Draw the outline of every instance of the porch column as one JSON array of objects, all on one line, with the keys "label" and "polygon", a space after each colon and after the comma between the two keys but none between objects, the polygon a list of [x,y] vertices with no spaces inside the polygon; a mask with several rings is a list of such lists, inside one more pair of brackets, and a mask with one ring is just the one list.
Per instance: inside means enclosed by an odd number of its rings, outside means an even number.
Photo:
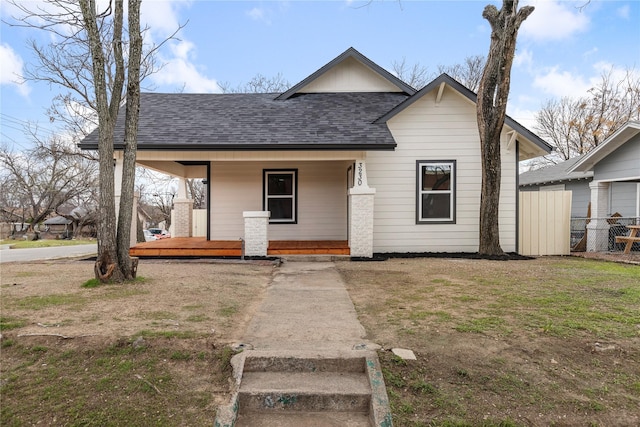
[{"label": "porch column", "polygon": [[267,257],[268,242],[268,224],[270,216],[270,211],[243,211],[244,223],[244,242],[245,248],[244,255],[249,256]]},{"label": "porch column", "polygon": [[357,160],[355,163],[354,178],[354,186],[350,188],[348,196],[350,217],[349,218],[349,241],[350,253],[352,257],[358,257],[369,258],[373,257],[373,228],[374,206],[375,189],[369,187],[367,182],[366,167],[364,160]]},{"label": "porch column", "polygon": [[179,178],[177,196],[173,201],[173,215],[172,219],[173,233],[172,237],[192,237],[193,211],[193,200],[188,198],[187,192],[186,179],[184,178]]},{"label": "porch column", "polygon": [[609,229],[610,225],[606,219],[609,214],[609,194],[610,182],[591,182],[589,186],[591,190],[591,220],[587,226],[587,252],[604,252],[609,250]]}]

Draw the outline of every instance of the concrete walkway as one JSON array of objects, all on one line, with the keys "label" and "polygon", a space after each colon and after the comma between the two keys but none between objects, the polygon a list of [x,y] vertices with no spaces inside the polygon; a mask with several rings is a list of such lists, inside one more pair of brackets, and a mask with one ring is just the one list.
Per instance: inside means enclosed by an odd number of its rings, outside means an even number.
[{"label": "concrete walkway", "polygon": [[276,273],[265,298],[248,326],[243,342],[252,346],[254,350],[337,351],[347,351],[357,349],[372,348],[371,343],[366,342],[364,329],[358,320],[355,309],[344,284],[333,262],[306,262],[290,261],[282,264]]},{"label": "concrete walkway", "polygon": [[214,425],[218,427],[296,427],[300,426],[327,427],[391,427],[392,420],[382,374],[376,352],[379,346],[366,341],[364,328],[360,323],[346,287],[333,262],[315,260],[311,262],[286,260],[277,270],[262,302],[248,326],[242,341],[245,350],[232,359],[237,386],[229,405],[219,408]]}]

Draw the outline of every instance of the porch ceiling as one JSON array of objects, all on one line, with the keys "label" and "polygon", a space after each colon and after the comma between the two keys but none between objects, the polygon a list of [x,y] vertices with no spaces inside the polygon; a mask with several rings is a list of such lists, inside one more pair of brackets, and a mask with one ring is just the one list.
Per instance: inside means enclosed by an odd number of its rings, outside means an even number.
[{"label": "porch ceiling", "polygon": [[139,165],[152,170],[177,177],[188,178],[206,178],[207,174],[207,165],[188,165],[182,164],[176,161],[158,161],[142,160],[138,159],[137,162]]},{"label": "porch ceiling", "polygon": [[143,167],[174,176],[186,178],[206,178],[206,164],[211,161],[217,162],[250,161],[258,162],[275,161],[283,162],[302,161],[353,161],[366,158],[366,151],[286,151],[270,152],[260,151],[256,152],[246,151],[232,152],[210,151],[195,152],[191,151],[152,151],[144,150],[137,153],[137,163]]}]

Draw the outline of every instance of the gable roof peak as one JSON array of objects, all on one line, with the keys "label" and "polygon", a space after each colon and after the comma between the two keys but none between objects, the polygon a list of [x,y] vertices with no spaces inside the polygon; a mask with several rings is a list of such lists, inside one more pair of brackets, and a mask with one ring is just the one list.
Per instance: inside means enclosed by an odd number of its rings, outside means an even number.
[{"label": "gable roof peak", "polygon": [[303,88],[321,76],[334,67],[348,59],[353,58],[364,65],[401,90],[409,95],[416,93],[415,89],[388,71],[376,64],[353,47],[349,48],[332,60],[300,82],[276,97],[275,100],[285,100],[296,94]]}]

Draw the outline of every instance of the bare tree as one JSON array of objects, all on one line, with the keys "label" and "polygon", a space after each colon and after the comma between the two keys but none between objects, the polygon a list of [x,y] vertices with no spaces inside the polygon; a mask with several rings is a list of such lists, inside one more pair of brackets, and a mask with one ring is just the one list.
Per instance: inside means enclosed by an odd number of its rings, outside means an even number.
[{"label": "bare tree", "polygon": [[445,73],[452,77],[474,92],[478,92],[480,81],[482,77],[484,66],[486,60],[483,55],[475,55],[471,56],[467,56],[462,63],[446,66],[440,65],[438,68],[439,73]]},{"label": "bare tree", "polygon": [[206,193],[207,187],[201,179],[187,179],[187,187],[192,199],[194,203],[193,205],[194,209],[206,209]]},{"label": "bare tree", "polygon": [[[111,0],[105,3],[104,10],[98,10],[95,0],[47,0],[46,7],[20,2],[12,2],[24,14],[13,24],[48,31],[54,41],[43,47],[34,42],[30,43],[36,55],[36,65],[28,68],[24,78],[46,82],[68,89],[68,93],[56,99],[50,111],[52,117],[67,117],[66,124],[81,136],[93,129],[90,125],[98,124],[98,148],[100,187],[99,211],[102,217],[98,224],[98,257],[95,270],[96,277],[104,281],[110,280],[119,281],[131,278],[135,275],[135,267],[128,256],[133,197],[137,124],[141,79],[155,71],[154,54],[165,42],[173,38],[182,27],[160,44],[142,51],[142,31],[139,17],[141,0],[128,0],[128,28],[125,28],[123,0]],[[116,229],[114,194],[113,146],[114,126],[127,89],[126,104],[123,175],[118,224]]]},{"label": "bare tree", "polygon": [[[451,65],[438,65],[438,74],[445,73],[452,77],[474,92],[477,92],[482,74],[485,61],[485,57],[481,55],[475,55],[464,58],[463,62]],[[392,69],[396,76],[401,80],[415,88],[420,89],[427,85],[430,81],[436,77],[436,73],[430,73],[427,67],[417,63],[412,65],[408,65],[404,57],[401,61],[394,61],[392,64]]]},{"label": "bare tree", "polygon": [[[77,1],[69,0],[45,0],[41,6],[14,0],[9,1],[21,15],[13,18],[9,25],[49,31],[54,41],[43,45],[32,39],[26,42],[36,58],[35,62],[25,64],[23,80],[42,82],[67,90],[53,97],[51,105],[47,111],[51,122],[61,122],[66,131],[76,138],[76,142],[94,130],[98,126],[97,102],[93,89],[92,69],[88,54],[88,41],[86,33],[82,29],[83,24]],[[111,90],[117,80],[116,53],[112,45],[114,21],[109,18],[113,1],[122,2],[122,0],[109,0],[107,8],[99,23],[99,32],[104,50],[106,86]],[[179,26],[176,31],[157,45],[146,46],[141,58],[140,77],[141,82],[162,67],[157,63],[155,52],[168,41],[173,39],[183,26]],[[121,42],[121,47],[127,48],[129,41],[124,38]],[[146,27],[141,33],[147,31]]]},{"label": "bare tree", "polygon": [[[124,275],[125,280],[135,278],[138,264],[133,262],[129,254],[131,226],[133,218],[133,205],[135,185],[137,142],[140,102],[140,91],[142,52],[143,44],[140,21],[140,10],[141,0],[129,0],[128,5],[129,42],[126,95],[125,129],[124,135],[123,171],[120,203],[118,219],[118,224],[125,224],[118,227],[116,236],[118,263],[120,269]],[[112,150],[114,142],[110,142]]]},{"label": "bare tree", "polygon": [[[167,229],[171,224],[171,212],[173,208],[173,201],[177,194],[177,181],[176,177],[145,168],[139,168],[138,172],[140,179],[137,191],[140,193],[140,203],[148,207],[146,211],[150,216],[153,223],[158,224],[164,221]],[[191,180],[187,180],[188,187]]]},{"label": "bare tree", "polygon": [[500,245],[498,220],[501,172],[500,138],[506,115],[507,102],[510,89],[510,75],[515,52],[517,35],[520,25],[535,9],[531,6],[525,6],[518,10],[518,0],[503,0],[502,7],[499,11],[494,5],[487,5],[484,9],[482,16],[489,21],[492,31],[489,51],[479,86],[476,109],[481,147],[482,167],[479,244],[479,254],[489,256],[500,256],[504,253]]},{"label": "bare tree", "polygon": [[67,150],[67,143],[55,138],[48,141],[38,141],[34,147],[20,152],[14,152],[5,147],[0,148],[0,162],[2,173],[3,202],[7,208],[12,208],[23,217],[23,222],[29,222],[31,231],[37,231],[37,226],[51,214],[58,211],[61,206],[72,201],[81,199],[86,201],[88,208],[92,203],[91,198],[92,190],[95,186],[96,170],[95,163],[69,156]]},{"label": "bare tree", "polygon": [[171,189],[167,192],[153,193],[152,196],[152,204],[155,208],[161,215],[161,219],[165,224],[165,228],[169,228],[171,225],[171,214],[173,207],[173,201],[176,195],[176,191]]},{"label": "bare tree", "polygon": [[632,69],[627,69],[621,77],[616,78],[613,68],[602,72],[599,83],[589,90],[587,96],[576,98],[563,97],[559,100],[548,100],[535,116],[536,122],[535,128],[539,135],[549,141],[555,148],[555,152],[551,156],[546,156],[546,163],[556,163],[589,152],[629,120],[640,120],[640,75]]},{"label": "bare tree", "polygon": [[292,85],[283,77],[281,73],[278,73],[275,77],[268,78],[259,73],[251,79],[248,83],[238,85],[237,87],[233,88],[229,82],[223,82],[219,83],[220,88],[222,89],[223,93],[280,93],[286,91]]},{"label": "bare tree", "polygon": [[[91,59],[90,81],[93,85],[86,90],[92,90],[95,94],[99,138],[98,145],[100,188],[99,206],[102,217],[97,229],[98,239],[98,255],[94,271],[97,278],[102,281],[116,280],[122,281],[132,276],[132,271],[119,263],[119,252],[117,244],[122,233],[116,231],[115,197],[113,160],[114,156],[114,129],[120,106],[125,79],[125,69],[122,42],[124,14],[122,1],[116,1],[113,13],[109,2],[108,9],[101,13],[97,13],[95,1],[91,0],[80,0],[81,15],[77,18],[82,29],[78,32],[86,34],[86,46]],[[104,41],[100,28],[112,14],[113,26],[111,33],[112,40],[108,42]],[[112,47],[106,51],[114,54],[113,70],[109,67],[104,50],[106,45]],[[127,199],[132,200],[133,193],[121,193],[121,208],[127,205]],[[107,86],[107,78],[113,74],[113,86]],[[120,223],[119,227],[130,229],[129,224]],[[134,10],[128,13],[135,14],[136,8],[134,3]],[[123,231],[125,235],[131,231]]]},{"label": "bare tree", "polygon": [[428,72],[428,67],[423,66],[419,63],[415,63],[412,65],[407,64],[405,57],[400,61],[392,61],[392,69],[394,73],[399,79],[413,87],[413,88],[420,89],[425,86],[434,78],[433,73]]}]

